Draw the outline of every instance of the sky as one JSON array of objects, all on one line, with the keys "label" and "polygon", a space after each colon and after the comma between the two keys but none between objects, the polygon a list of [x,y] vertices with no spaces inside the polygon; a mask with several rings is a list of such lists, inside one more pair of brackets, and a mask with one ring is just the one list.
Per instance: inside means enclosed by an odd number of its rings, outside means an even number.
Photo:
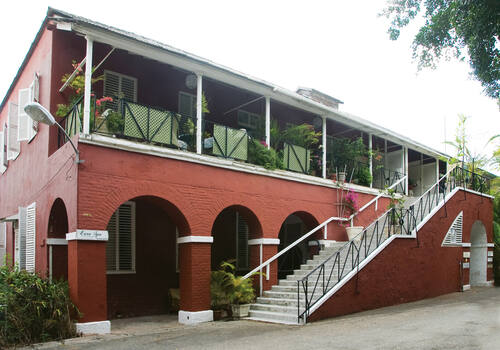
[{"label": "sky", "polygon": [[4,49],[0,69],[0,94],[3,98],[42,22],[49,6],[148,37],[294,91],[299,87],[311,87],[344,101],[340,109],[371,121],[438,150],[453,155],[453,149],[443,141],[453,139],[459,114],[468,115],[467,132],[473,152],[491,155],[494,144],[484,147],[490,137],[500,133],[500,111],[497,102],[483,95],[481,85],[470,77],[470,68],[466,62],[443,61],[436,70],[417,71],[417,65],[412,59],[411,42],[418,28],[418,23],[404,30],[398,41],[390,41],[387,32],[389,22],[386,18],[378,16],[385,6],[385,0],[317,1],[274,0],[230,1],[196,1],[192,0],[162,1],[92,1],[3,1],[1,6],[0,39]]}]

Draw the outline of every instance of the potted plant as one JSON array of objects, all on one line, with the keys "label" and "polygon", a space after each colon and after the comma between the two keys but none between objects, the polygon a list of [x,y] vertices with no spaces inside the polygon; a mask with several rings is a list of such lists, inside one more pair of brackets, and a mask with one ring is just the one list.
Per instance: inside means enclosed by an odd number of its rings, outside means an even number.
[{"label": "potted plant", "polygon": [[[344,212],[347,217],[349,217],[353,214],[359,209],[358,200],[358,195],[355,191],[348,190],[348,191],[343,201],[343,204],[345,212]],[[346,232],[348,236],[349,242],[356,237],[358,240],[362,237],[359,235],[363,230],[364,226],[346,226]]]},{"label": "potted plant", "polygon": [[238,318],[247,317],[249,313],[250,305],[255,299],[255,294],[252,283],[252,279],[250,278],[243,279],[243,276],[235,276],[235,265],[227,261],[220,263],[220,269],[214,273],[212,273],[212,280],[214,284],[213,292],[212,296],[216,296],[213,302],[218,303],[229,301],[231,308],[233,317]]}]

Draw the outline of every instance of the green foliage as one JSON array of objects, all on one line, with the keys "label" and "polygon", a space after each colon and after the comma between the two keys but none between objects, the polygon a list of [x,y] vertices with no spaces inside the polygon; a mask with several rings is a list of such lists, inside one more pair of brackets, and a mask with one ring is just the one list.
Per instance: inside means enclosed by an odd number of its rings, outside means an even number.
[{"label": "green foliage", "polygon": [[115,134],[121,134],[123,131],[124,124],[124,120],[123,116],[119,113],[114,111],[112,111],[107,115],[106,120],[106,125],[108,129],[109,132]]},{"label": "green foliage", "polygon": [[371,184],[372,180],[372,176],[368,167],[359,167],[354,177],[358,179],[358,184],[364,186],[368,186]]},{"label": "green foliage", "polygon": [[211,287],[212,303],[213,307],[223,307],[228,302],[232,304],[244,304],[252,302],[255,300],[255,293],[253,287],[251,278],[243,279],[242,276],[236,276],[235,271],[236,269],[234,265],[227,261],[226,262],[222,262],[218,271],[213,271],[211,277]]},{"label": "green foliage", "polygon": [[391,40],[397,40],[400,34],[400,30],[414,20],[421,12],[425,21],[413,40],[413,56],[418,62],[418,69],[429,67],[434,69],[438,61],[443,57],[448,59],[452,56],[462,60],[468,60],[476,79],[481,82],[487,95],[498,100],[500,96],[500,48],[498,42],[500,35],[500,2],[496,0],[465,0],[461,1],[443,0],[390,0],[382,14],[391,19],[391,24],[388,30]]},{"label": "green foliage", "polygon": [[272,148],[268,149],[265,145],[254,139],[251,139],[249,143],[249,156],[248,161],[253,164],[260,165],[264,166],[267,169],[273,170],[278,168],[279,169],[283,169],[283,163],[278,153]]},{"label": "green foliage", "polygon": [[77,336],[74,324],[70,317],[78,315],[78,311],[70,300],[67,282],[59,281],[51,282],[34,274],[18,270],[8,266],[1,266],[0,271],[0,305],[5,317],[0,319],[0,348],[12,345],[23,345],[52,340],[69,338]]},{"label": "green foliage", "polygon": [[[495,246],[494,248],[493,267],[494,277],[494,281],[496,286],[500,286],[500,223],[495,221],[493,222],[494,242]],[[498,212],[497,215],[499,214]]]},{"label": "green foliage", "polygon": [[321,136],[321,132],[315,132],[314,127],[308,124],[294,125],[289,126],[282,132],[280,132],[277,123],[271,125],[271,138],[273,141],[273,145],[276,147],[280,148],[284,142],[309,149],[318,144]]},{"label": "green foliage", "polygon": [[332,155],[333,161],[332,163],[333,171],[336,167],[338,171],[344,171],[344,166],[350,166],[353,162],[362,160],[369,155],[368,151],[365,146],[361,137],[354,140],[346,138],[333,138],[327,148],[328,153]]}]

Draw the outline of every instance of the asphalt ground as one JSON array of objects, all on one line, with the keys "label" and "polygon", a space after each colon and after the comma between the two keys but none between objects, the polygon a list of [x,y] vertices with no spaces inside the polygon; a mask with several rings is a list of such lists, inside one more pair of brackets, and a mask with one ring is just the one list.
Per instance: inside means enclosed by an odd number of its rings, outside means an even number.
[{"label": "asphalt ground", "polygon": [[110,349],[287,349],[500,349],[500,288],[487,287],[474,289],[461,293],[454,293],[430,299],[368,311],[307,324],[303,326],[295,326],[265,323],[244,320],[236,321],[219,321],[190,326],[178,324],[175,316],[160,316],[112,321],[112,333],[104,336],[88,336],[68,340],[35,345],[28,348],[43,349]]}]

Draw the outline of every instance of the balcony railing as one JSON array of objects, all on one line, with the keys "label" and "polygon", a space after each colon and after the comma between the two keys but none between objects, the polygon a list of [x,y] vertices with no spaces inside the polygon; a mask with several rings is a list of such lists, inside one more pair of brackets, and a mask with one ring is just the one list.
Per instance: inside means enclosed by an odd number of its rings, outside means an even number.
[{"label": "balcony railing", "polygon": [[[166,110],[122,99],[115,101],[108,109],[96,105],[96,99],[92,98],[91,106],[90,127],[91,132],[167,147],[193,152],[196,152],[196,118],[176,113]],[[245,129],[237,129],[204,119],[202,125],[202,153],[215,156],[251,163],[268,167],[264,160],[251,153],[256,152],[255,147],[249,147],[250,143],[263,143],[263,141],[252,138]],[[327,161],[327,176],[337,180],[344,173],[345,181],[373,187],[382,189],[392,185],[404,176],[401,173],[378,166],[374,168],[371,177],[368,164],[355,160],[340,160],[334,157]],[[269,168],[281,168],[295,172],[320,176],[321,172],[321,167],[317,150],[312,150],[285,142],[274,155],[279,158],[278,165],[273,165]],[[61,124],[70,136],[82,131],[83,109],[83,96],[78,99],[65,117],[61,120]],[[461,178],[475,185],[480,180],[476,177],[463,175]],[[66,142],[66,137],[60,132],[58,136],[59,147]],[[404,192],[404,186],[401,182],[396,188],[397,192]],[[271,157],[269,153],[263,157]]]}]

